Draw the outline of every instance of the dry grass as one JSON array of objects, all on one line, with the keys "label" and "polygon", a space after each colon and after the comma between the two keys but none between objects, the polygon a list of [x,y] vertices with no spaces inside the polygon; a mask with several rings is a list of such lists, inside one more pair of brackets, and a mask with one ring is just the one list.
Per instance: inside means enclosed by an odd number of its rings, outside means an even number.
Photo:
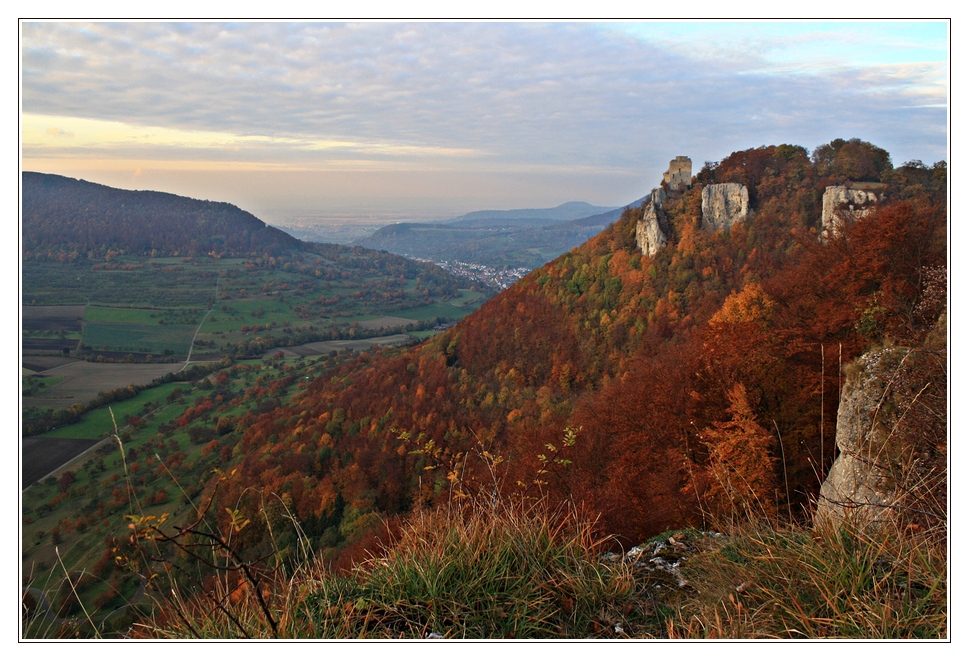
[{"label": "dry grass", "polygon": [[780,529],[751,523],[727,536],[707,552],[696,557],[684,571],[696,592],[678,604],[667,625],[671,637],[700,638],[784,638],[941,639],[947,637],[947,574],[946,547],[934,536],[886,526],[876,531],[847,525],[810,530],[794,527]]},{"label": "dry grass", "polygon": [[[419,512],[404,526],[392,547],[356,567],[348,576],[330,573],[311,560],[290,579],[266,585],[265,595],[282,638],[562,638],[619,637],[627,628],[627,616],[637,616],[634,579],[626,566],[601,563],[601,545],[593,536],[593,526],[569,511],[550,511],[542,505],[497,503]],[[180,600],[169,603],[141,632],[148,636],[206,638],[271,637],[272,633],[248,589],[238,582],[234,587],[223,580],[208,597],[227,607],[214,608],[203,600]]]}]

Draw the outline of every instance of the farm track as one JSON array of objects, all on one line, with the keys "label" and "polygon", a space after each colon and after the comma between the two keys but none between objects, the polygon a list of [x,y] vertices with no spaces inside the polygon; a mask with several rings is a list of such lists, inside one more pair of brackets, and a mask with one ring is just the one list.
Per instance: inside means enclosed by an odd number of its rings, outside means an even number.
[{"label": "farm track", "polygon": [[180,372],[186,369],[190,364],[195,341],[204,324],[212,312],[219,299],[219,286],[221,274],[217,275],[215,295],[212,304],[209,308],[199,324],[196,330],[189,347],[189,351],[184,366],[178,371]]}]

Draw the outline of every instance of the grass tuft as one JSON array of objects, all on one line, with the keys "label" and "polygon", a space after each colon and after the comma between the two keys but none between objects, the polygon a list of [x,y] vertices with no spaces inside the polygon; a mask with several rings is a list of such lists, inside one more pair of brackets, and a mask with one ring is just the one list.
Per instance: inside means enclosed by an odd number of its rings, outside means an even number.
[{"label": "grass tuft", "polygon": [[313,598],[314,625],[322,637],[430,638],[577,638],[616,634],[622,608],[631,598],[635,585],[625,566],[608,567],[600,562],[601,546],[593,537],[592,526],[579,520],[573,512],[549,512],[542,504],[474,504],[461,510],[443,509],[415,514],[392,548],[357,567],[350,578],[322,580]]},{"label": "grass tuft", "polygon": [[[627,565],[602,563],[602,541],[595,538],[592,525],[572,511],[551,511],[542,504],[500,502],[418,512],[404,525],[391,545],[345,574],[325,569],[319,561],[308,561],[289,580],[275,582],[267,599],[281,638],[563,638],[624,637],[638,625],[629,618],[641,618],[633,576]],[[242,583],[221,580],[205,599],[178,599],[156,610],[154,618],[135,627],[140,636],[169,638],[267,638],[273,635]],[[212,608],[215,602],[227,608]]]}]

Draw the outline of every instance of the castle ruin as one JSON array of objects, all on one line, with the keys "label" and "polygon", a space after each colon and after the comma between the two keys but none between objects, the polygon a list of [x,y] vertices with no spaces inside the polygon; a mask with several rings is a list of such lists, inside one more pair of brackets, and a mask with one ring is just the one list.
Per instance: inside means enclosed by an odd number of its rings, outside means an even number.
[{"label": "castle ruin", "polygon": [[692,162],[690,158],[686,156],[676,156],[670,163],[668,170],[663,173],[663,183],[674,190],[681,185],[690,186],[692,179]]},{"label": "castle ruin", "polygon": [[822,211],[820,240],[824,241],[837,236],[841,234],[844,224],[865,216],[871,212],[873,206],[884,198],[883,191],[885,184],[868,182],[850,183],[843,185],[826,187],[822,200]]}]

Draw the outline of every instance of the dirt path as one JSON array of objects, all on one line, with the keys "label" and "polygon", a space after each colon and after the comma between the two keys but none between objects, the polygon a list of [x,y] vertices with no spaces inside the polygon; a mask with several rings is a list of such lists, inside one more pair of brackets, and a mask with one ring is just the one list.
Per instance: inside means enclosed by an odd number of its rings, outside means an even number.
[{"label": "dirt path", "polygon": [[187,357],[185,363],[179,372],[183,371],[188,367],[191,360],[192,353],[196,339],[202,327],[214,308],[218,300],[219,290],[219,285],[221,274],[217,274],[217,278],[215,296],[212,304],[202,319],[192,339]]}]

